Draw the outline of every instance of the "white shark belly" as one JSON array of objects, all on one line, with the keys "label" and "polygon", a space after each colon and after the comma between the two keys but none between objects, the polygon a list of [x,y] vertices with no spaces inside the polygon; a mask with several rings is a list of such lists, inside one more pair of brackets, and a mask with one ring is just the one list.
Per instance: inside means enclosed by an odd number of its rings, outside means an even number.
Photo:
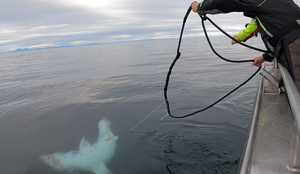
[{"label": "white shark belly", "polygon": [[63,153],[62,152],[49,155],[42,156],[41,159],[46,163],[58,170],[66,171],[81,170],[87,170],[92,171],[96,174],[109,174],[110,170],[105,165],[114,155],[116,147],[116,141],[118,137],[113,135],[113,134],[110,130],[110,122],[106,120],[101,120],[98,125],[99,127],[99,133],[98,140],[94,143],[92,145],[83,137],[80,143],[79,147],[79,151],[71,151]]}]

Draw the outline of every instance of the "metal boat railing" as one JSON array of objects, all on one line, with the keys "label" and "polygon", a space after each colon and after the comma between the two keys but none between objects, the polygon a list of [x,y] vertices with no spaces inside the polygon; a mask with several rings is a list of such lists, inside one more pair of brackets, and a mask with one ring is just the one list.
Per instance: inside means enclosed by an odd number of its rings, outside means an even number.
[{"label": "metal boat railing", "polygon": [[250,167],[252,156],[252,152],[253,148],[252,146],[254,143],[255,133],[256,131],[259,114],[261,100],[261,96],[263,91],[262,79],[264,77],[260,77],[262,78],[259,80],[258,88],[258,92],[257,92],[255,101],[254,106],[252,119],[250,122],[246,139],[242,155],[241,156],[239,166],[237,173],[240,174],[247,174],[250,169]]},{"label": "metal boat railing", "polygon": [[[280,72],[280,76],[282,77],[284,84],[284,88],[288,98],[289,103],[292,113],[294,120],[294,125],[294,129],[293,142],[291,146],[290,161],[287,161],[287,168],[292,172],[300,172],[300,143],[299,139],[300,131],[300,95],[296,86],[291,76],[285,67],[280,64],[275,63],[275,68],[279,68]],[[255,140],[255,136],[258,123],[260,109],[260,105],[262,98],[264,94],[263,92],[264,88],[262,84],[263,82],[263,78],[265,78],[278,87],[279,87],[278,79],[274,78],[271,74],[262,70],[260,82],[258,85],[258,90],[254,105],[253,113],[251,122],[250,122],[244,148],[241,157],[240,163],[237,172],[239,174],[248,174],[251,169],[251,160],[252,160],[254,144]]]},{"label": "metal boat railing", "polygon": [[289,166],[288,164],[289,169],[293,171],[298,172],[300,168],[300,144],[299,140],[300,130],[300,95],[296,86],[292,78],[286,68],[279,64],[279,69],[285,85],[285,88],[288,98],[291,108],[293,114],[294,122],[295,129],[294,134],[295,135],[293,140],[290,157]]}]

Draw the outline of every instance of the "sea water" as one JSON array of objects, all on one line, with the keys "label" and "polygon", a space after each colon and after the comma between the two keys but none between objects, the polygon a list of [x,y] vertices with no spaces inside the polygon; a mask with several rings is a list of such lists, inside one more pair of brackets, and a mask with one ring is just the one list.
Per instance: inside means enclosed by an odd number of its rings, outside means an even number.
[{"label": "sea water", "polygon": [[[113,133],[118,136],[116,152],[112,159],[106,166],[115,174],[185,174],[236,173],[251,116],[258,83],[258,75],[245,85],[215,106],[205,111],[184,119],[175,119],[166,115],[166,106],[164,102],[163,91],[168,70],[176,54],[178,39],[109,44],[49,49],[9,53],[0,54],[0,174],[62,174],[39,160],[39,156],[56,152],[66,152],[72,150],[78,150],[80,140],[84,135],[91,144],[98,138],[98,121],[104,118],[110,120]],[[194,39],[183,39],[181,50],[182,55],[173,69],[168,90],[169,99],[172,115],[184,115],[206,107],[228,93],[254,73],[258,69],[249,63],[228,63],[218,58],[211,50],[204,37]],[[212,38],[213,44],[218,52],[227,59],[239,60],[251,59],[260,55],[260,53],[238,45],[231,45],[231,40],[224,37]],[[256,39],[252,45],[263,48],[260,40]],[[88,174],[92,172],[82,171],[76,173]]]}]

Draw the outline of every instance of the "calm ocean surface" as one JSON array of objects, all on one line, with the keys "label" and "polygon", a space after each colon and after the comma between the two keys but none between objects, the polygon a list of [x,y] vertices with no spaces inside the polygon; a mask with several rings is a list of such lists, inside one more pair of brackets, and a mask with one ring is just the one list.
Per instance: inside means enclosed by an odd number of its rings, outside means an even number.
[{"label": "calm ocean surface", "polygon": [[[116,151],[112,159],[106,166],[115,174],[221,174],[225,173],[234,174],[237,169],[247,130],[252,111],[259,75],[223,101],[212,108],[189,118],[181,119],[174,119],[166,116],[166,107],[164,103],[163,90],[167,71],[176,54],[177,40],[155,41],[137,42],[63,48],[0,54],[0,167],[0,174],[61,174],[65,173],[55,170],[38,159],[41,155],[78,150],[80,141],[83,136],[91,143],[95,142],[98,135],[98,122],[104,118],[108,119],[111,123],[112,132],[118,136]],[[186,114],[205,107],[216,101],[240,84],[257,70],[251,63],[235,64],[225,62],[214,55],[210,49],[204,37],[199,39],[183,39],[181,51],[182,55],[175,67],[171,77],[168,93],[170,98],[170,104],[174,115]],[[236,60],[245,59],[251,59],[262,54],[237,45],[231,45],[230,39],[224,37],[212,38],[213,43],[220,54],[227,58]],[[257,37],[252,45],[263,47]],[[91,174],[91,172],[77,171],[76,174]]]}]

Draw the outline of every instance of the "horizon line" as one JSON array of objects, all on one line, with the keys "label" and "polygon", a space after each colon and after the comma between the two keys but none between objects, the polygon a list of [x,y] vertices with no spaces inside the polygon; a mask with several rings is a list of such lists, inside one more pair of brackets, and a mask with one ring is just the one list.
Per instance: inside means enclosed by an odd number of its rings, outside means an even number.
[{"label": "horizon line", "polygon": [[[162,39],[145,39],[139,40],[121,41],[112,42],[100,43],[91,43],[87,44],[71,45],[51,46],[49,47],[31,48],[18,48],[14,50],[10,51],[8,51],[0,52],[0,54],[7,53],[21,52],[28,51],[40,50],[47,49],[63,48],[72,47],[84,46],[97,45],[111,44],[122,43],[139,42],[147,41],[164,40],[169,40],[180,39],[178,38],[164,38]],[[188,37],[184,39],[190,39],[203,38],[206,36],[199,36],[197,37]],[[215,36],[210,36],[213,37],[224,37],[224,35],[217,35]]]}]

